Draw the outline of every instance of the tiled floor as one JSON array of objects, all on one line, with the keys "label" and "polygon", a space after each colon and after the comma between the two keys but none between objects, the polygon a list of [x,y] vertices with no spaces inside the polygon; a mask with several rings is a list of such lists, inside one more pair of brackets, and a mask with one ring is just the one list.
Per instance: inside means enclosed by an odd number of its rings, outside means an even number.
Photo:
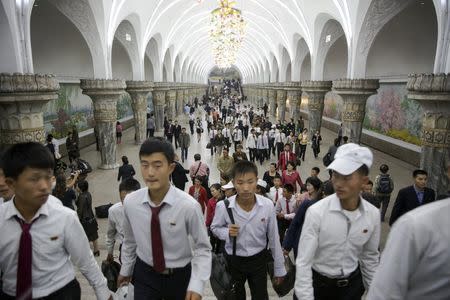
[{"label": "tiled floor", "polygon": [[[95,150],[95,146],[93,145],[81,151],[82,157],[90,162],[94,170],[88,177],[90,188],[93,198],[93,206],[119,202],[119,197],[117,175],[118,170],[103,170],[97,169],[99,160],[99,155]],[[387,155],[379,151],[373,150],[374,154],[374,163],[371,169],[371,177],[373,180],[378,173],[379,166],[383,163],[389,164],[391,175],[395,183],[395,189],[392,195],[395,195],[399,189],[410,184],[412,178],[411,174],[414,166]],[[184,167],[187,169],[193,161],[193,155],[199,152],[202,156],[202,161],[210,166],[211,172],[210,183],[219,182],[219,175],[216,168],[216,163],[217,155],[211,157],[209,149],[206,149],[207,139],[206,133],[203,133],[200,143],[197,143],[196,135],[191,137],[191,146],[189,150],[188,160],[184,163]],[[335,134],[327,129],[323,129],[322,134],[323,140],[322,151],[319,158],[314,159],[310,146],[307,151],[306,160],[298,169],[304,181],[308,176],[312,167],[317,166],[323,170],[319,177],[323,179],[328,179],[328,173],[324,170],[322,162],[322,156],[327,150],[334,138]],[[117,157],[119,162],[122,155],[128,156],[130,162],[136,168],[138,175],[135,177],[143,184],[139,174],[138,152],[139,146],[134,144],[134,129],[129,129],[124,133],[122,144],[118,146]],[[99,264],[106,258],[106,249],[105,244],[107,224],[107,219],[99,219],[99,242],[101,255],[97,260]],[[82,287],[82,300],[95,299],[95,294],[84,277],[78,271],[77,275]],[[381,247],[383,247],[390,227],[386,223],[382,223],[382,238]],[[215,299],[209,283],[203,299]],[[269,162],[266,161],[262,166],[257,165],[261,176],[268,168]],[[270,299],[279,299],[271,288],[269,290]],[[187,124],[187,118],[181,115],[178,120],[183,124]],[[392,198],[387,216],[389,217],[394,200]],[[292,299],[292,292],[287,296],[280,299]],[[186,190],[190,187],[186,185]],[[180,153],[179,148],[176,152]]]}]

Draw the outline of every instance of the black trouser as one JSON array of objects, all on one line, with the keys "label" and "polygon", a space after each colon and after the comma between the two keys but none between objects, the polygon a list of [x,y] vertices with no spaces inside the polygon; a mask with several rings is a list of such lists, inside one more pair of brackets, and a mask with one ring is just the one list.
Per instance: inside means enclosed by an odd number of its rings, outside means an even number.
[{"label": "black trouser", "polygon": [[179,145],[179,136],[175,136],[175,148],[177,149]]},{"label": "black trouser", "polygon": [[280,241],[281,245],[282,244],[285,236],[286,231],[289,227],[291,223],[291,220],[281,219],[277,219]]},{"label": "black trouser", "polygon": [[190,121],[189,122],[189,123],[191,135],[194,134],[194,122]]},{"label": "black trouser", "polygon": [[184,147],[181,147],[181,158],[183,163],[186,159],[187,161],[188,152],[188,148]]},{"label": "black trouser", "polygon": [[313,149],[314,157],[317,158],[319,153],[320,153],[320,147],[318,146],[311,148]]},{"label": "black trouser", "polygon": [[258,154],[258,161],[259,159],[261,166],[264,161],[266,157],[266,149],[259,149],[257,150]]},{"label": "black trouser", "polygon": [[155,129],[154,128],[152,129],[147,129],[147,138],[155,136],[154,135]]},{"label": "black trouser", "polygon": [[381,203],[381,214],[380,212],[381,217],[381,221],[384,222],[385,216],[390,200],[390,195],[383,196],[379,195],[378,197],[377,195],[380,205]]},{"label": "black trouser", "polygon": [[245,126],[243,128],[243,132],[246,139],[248,137],[249,127],[250,126]]},{"label": "black trouser", "polygon": [[232,256],[226,255],[230,273],[235,284],[236,292],[235,300],[246,300],[245,283],[247,280],[251,291],[251,298],[254,300],[269,300],[267,289],[267,257],[266,250],[265,250],[255,255],[247,257]]},{"label": "black trouser", "polygon": [[307,145],[300,144],[300,154],[298,158],[300,159],[300,157],[303,161],[305,160],[305,156]]},{"label": "black trouser", "polygon": [[277,160],[278,158],[279,160],[280,154],[283,150],[284,144],[282,142],[278,142],[276,143],[277,153]]},{"label": "black trouser", "polygon": [[182,268],[172,269],[174,271],[169,274],[158,273],[150,266],[137,257],[133,275],[134,293],[134,300],[184,300],[185,298],[191,274],[191,263]]},{"label": "black trouser", "polygon": [[256,148],[249,148],[249,158],[251,162],[254,162],[256,157]]},{"label": "black trouser", "polygon": [[312,269],[313,277],[314,300],[360,300],[365,291],[362,279],[361,273],[359,267],[345,279],[331,279],[320,274]]},{"label": "black trouser", "polygon": [[[74,279],[66,285],[58,290],[52,293],[47,296],[39,298],[34,298],[32,299],[47,300],[80,300],[81,298],[81,289],[79,283],[76,279]],[[17,297],[13,297],[3,293],[4,292],[0,292],[0,299],[5,300],[13,300]]]},{"label": "black trouser", "polygon": [[241,141],[234,141],[234,150],[236,153],[237,149],[237,145],[241,144]]},{"label": "black trouser", "polygon": [[275,149],[274,142],[274,138],[270,138],[268,139],[269,147],[269,159],[270,157],[270,153],[271,151],[272,155],[275,155]]},{"label": "black trouser", "polygon": [[337,146],[341,146],[340,145],[342,141],[342,136],[338,136],[338,139]]},{"label": "black trouser", "polygon": [[172,143],[173,139],[173,135],[171,134],[172,135],[168,135],[166,136],[168,141],[171,143]]}]

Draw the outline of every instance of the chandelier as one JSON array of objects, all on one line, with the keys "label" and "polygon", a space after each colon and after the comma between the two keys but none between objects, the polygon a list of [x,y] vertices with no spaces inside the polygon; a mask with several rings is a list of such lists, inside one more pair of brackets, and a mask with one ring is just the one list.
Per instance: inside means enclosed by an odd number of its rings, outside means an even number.
[{"label": "chandelier", "polygon": [[242,16],[241,11],[235,8],[236,2],[232,0],[219,0],[219,7],[211,12],[210,35],[211,46],[216,65],[220,68],[227,68],[234,64],[236,59],[236,54],[239,49],[243,39],[245,28],[245,22]]}]

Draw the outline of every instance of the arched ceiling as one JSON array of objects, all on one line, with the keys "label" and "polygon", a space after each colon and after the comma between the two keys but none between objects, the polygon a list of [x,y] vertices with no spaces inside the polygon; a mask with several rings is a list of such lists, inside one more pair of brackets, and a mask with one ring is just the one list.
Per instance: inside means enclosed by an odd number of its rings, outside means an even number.
[{"label": "arched ceiling", "polygon": [[[346,4],[348,0],[323,0],[319,1],[301,0],[237,0],[237,8],[241,10],[244,18],[247,22],[245,39],[237,56],[236,66],[244,76],[251,76],[258,72],[267,72],[266,68],[267,60],[272,70],[271,52],[277,61],[281,63],[284,57],[294,58],[297,50],[297,42],[300,36],[304,41],[309,49],[313,49],[314,27],[315,15],[325,12],[341,22],[342,18],[349,14]],[[172,47],[171,57],[173,66],[175,58],[179,57],[179,62],[181,66],[188,58],[205,77],[215,65],[210,49],[208,32],[209,28],[210,12],[219,6],[215,0],[113,0],[111,9],[110,18],[111,29],[108,35],[109,39],[113,39],[115,30],[122,20],[131,15],[139,15],[138,20],[134,20],[133,24],[141,24],[141,28],[135,31],[141,33],[141,53],[145,52],[148,42],[157,34],[162,37],[159,54],[160,60],[164,61],[163,55]],[[287,65],[275,67],[286,69]]]}]

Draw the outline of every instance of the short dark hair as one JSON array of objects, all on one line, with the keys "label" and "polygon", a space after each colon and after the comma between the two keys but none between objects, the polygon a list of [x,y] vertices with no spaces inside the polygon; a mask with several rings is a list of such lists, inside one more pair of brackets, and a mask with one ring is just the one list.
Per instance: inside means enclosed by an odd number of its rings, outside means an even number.
[{"label": "short dark hair", "polygon": [[334,140],[334,144],[337,148],[338,147],[340,142],[339,143],[339,138],[335,138]]},{"label": "short dark hair", "polygon": [[373,181],[369,180],[367,184],[370,185],[374,186],[372,185],[374,185]]},{"label": "short dark hair", "polygon": [[380,169],[380,171],[384,174],[388,172],[389,170],[389,169],[388,165],[384,164],[382,164],[379,169]]},{"label": "short dark hair", "polygon": [[335,193],[333,185],[331,180],[329,180],[323,183],[323,191],[324,195],[328,196],[333,194]]},{"label": "short dark hair", "polygon": [[348,141],[349,137],[347,136],[343,136],[343,141],[346,142]]},{"label": "short dark hair", "polygon": [[320,169],[317,167],[313,167],[312,170],[316,171],[319,175],[320,172]]},{"label": "short dark hair", "polygon": [[54,157],[48,148],[37,142],[27,142],[25,143],[19,143],[12,146],[4,153],[2,158],[5,177],[10,177],[16,179],[27,167],[41,169],[54,169],[55,165]]},{"label": "short dark hair", "polygon": [[201,155],[197,153],[197,154],[194,155],[194,160],[197,161],[201,160]]},{"label": "short dark hair", "polygon": [[133,178],[128,178],[120,183],[119,188],[119,190],[120,192],[125,191],[135,191],[140,189],[141,187],[140,183],[135,179]]},{"label": "short dark hair", "polygon": [[77,185],[78,187],[81,191],[82,192],[87,192],[89,188],[89,185],[87,181],[86,180],[82,180],[80,181],[79,181]]},{"label": "short dark hair", "polygon": [[152,137],[148,139],[141,145],[139,153],[139,157],[146,156],[156,153],[162,153],[166,158],[169,163],[173,163],[174,162],[175,154],[173,146],[166,140],[161,137]]},{"label": "short dark hair", "polygon": [[295,170],[297,165],[295,161],[288,161],[286,164],[286,166],[289,165],[293,166],[293,170],[294,168]]},{"label": "short dark hair", "polygon": [[413,171],[413,176],[414,178],[418,176],[419,175],[423,175],[428,176],[428,174],[425,170],[421,169],[417,169]]},{"label": "short dark hair", "polygon": [[363,176],[368,176],[369,174],[369,169],[367,165],[364,164],[355,171],[357,172]]},{"label": "short dark hair", "polygon": [[282,179],[280,175],[277,173],[276,173],[274,177],[274,179],[280,179],[281,180]]},{"label": "short dark hair", "polygon": [[285,184],[283,187],[286,191],[292,194],[294,193],[294,189],[293,185],[288,183],[289,184]]},{"label": "short dark hair", "polygon": [[231,174],[232,172],[232,178],[236,178],[237,175],[247,174],[248,173],[252,173],[258,176],[258,171],[257,166],[253,163],[252,162],[243,160],[244,161],[239,161],[236,163],[234,165]]},{"label": "short dark hair", "polygon": [[122,156],[122,159],[121,157],[123,164],[128,164],[129,163],[128,158],[127,156]]},{"label": "short dark hair", "polygon": [[308,177],[305,182],[305,184],[309,184],[308,183],[312,185],[316,191],[320,189],[322,186],[322,182],[319,178],[315,177]]}]

